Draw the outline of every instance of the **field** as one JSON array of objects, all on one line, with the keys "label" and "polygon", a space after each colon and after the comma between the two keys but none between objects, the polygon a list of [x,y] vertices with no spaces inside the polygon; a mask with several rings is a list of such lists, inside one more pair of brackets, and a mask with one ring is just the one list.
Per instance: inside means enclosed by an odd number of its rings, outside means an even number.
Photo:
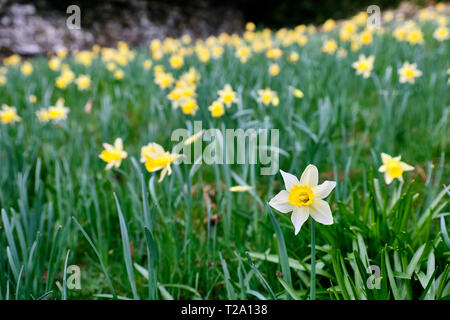
[{"label": "field", "polygon": [[[249,22],[243,35],[224,34],[199,40],[187,36],[152,41],[147,47],[132,49],[123,41],[114,48],[93,47],[87,51],[72,52],[62,49],[46,57],[23,58],[15,55],[5,58],[0,69],[0,181],[0,299],[450,299],[448,215],[449,152],[449,6],[440,5],[421,10],[412,18],[390,12],[384,13],[381,28],[367,28],[365,12],[341,22],[329,20],[319,27],[300,25],[292,29],[268,30]],[[194,131],[196,121],[201,121],[202,129],[279,129],[279,144],[269,149],[279,155],[278,168],[299,178],[304,170],[318,167],[318,182],[335,181],[322,205],[331,208],[332,216],[314,216],[313,196],[319,200],[315,186],[285,187],[280,170],[268,175],[261,174],[262,163],[224,164],[198,162],[184,163],[171,136],[176,129],[188,129],[191,143],[207,148],[206,131]],[[289,198],[290,211],[273,199],[278,193]],[[299,220],[307,211],[311,215],[302,226]]]}]

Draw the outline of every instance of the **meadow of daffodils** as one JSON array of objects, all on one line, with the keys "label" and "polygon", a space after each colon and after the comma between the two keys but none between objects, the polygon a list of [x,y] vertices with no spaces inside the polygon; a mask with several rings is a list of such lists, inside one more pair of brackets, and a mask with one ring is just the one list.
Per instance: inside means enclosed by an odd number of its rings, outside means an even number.
[{"label": "meadow of daffodils", "polygon": [[[415,17],[384,11],[380,28],[368,28],[364,11],[344,21],[327,20],[323,25],[268,30],[248,23],[243,34],[222,34],[201,39],[186,36],[156,40],[142,48],[131,48],[123,41],[114,48],[94,46],[89,50],[70,52],[63,48],[45,57],[24,58],[14,54],[2,60],[0,75],[0,299],[450,299],[450,291],[448,218],[449,182],[449,30],[450,6],[440,5],[420,10]],[[201,121],[203,129],[279,129],[279,145],[271,149],[279,154],[279,169],[274,175],[260,175],[261,163],[227,164],[183,163],[181,154],[173,151],[172,131],[181,128],[189,130],[188,144],[202,141],[204,131],[194,132],[194,121]]]}]

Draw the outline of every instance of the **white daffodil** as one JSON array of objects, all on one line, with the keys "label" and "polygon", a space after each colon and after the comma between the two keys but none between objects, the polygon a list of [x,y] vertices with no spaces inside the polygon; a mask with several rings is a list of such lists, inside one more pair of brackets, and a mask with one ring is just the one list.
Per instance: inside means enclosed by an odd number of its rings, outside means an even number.
[{"label": "white daffodil", "polygon": [[270,200],[269,205],[275,209],[283,213],[287,213],[292,212],[291,219],[295,229],[295,235],[299,232],[301,227],[310,215],[315,220],[320,223],[327,225],[333,224],[333,218],[329,204],[324,199],[329,195],[336,185],[336,181],[326,181],[318,186],[318,169],[313,165],[308,165],[302,174],[299,181],[294,175],[279,170],[283,178],[286,190],[280,191],[275,197]]},{"label": "white daffodil", "polygon": [[381,157],[382,159],[383,165],[379,167],[379,172],[384,173],[384,176],[386,184],[389,184],[396,178],[403,182],[403,178],[402,175],[404,171],[410,171],[414,170],[414,167],[405,163],[401,161],[401,156],[393,157],[385,153],[381,153]]}]

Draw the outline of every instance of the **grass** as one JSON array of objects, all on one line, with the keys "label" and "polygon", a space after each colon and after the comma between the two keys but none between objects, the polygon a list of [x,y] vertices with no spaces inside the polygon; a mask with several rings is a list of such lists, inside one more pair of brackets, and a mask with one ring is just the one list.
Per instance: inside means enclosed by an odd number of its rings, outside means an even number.
[{"label": "grass", "polygon": [[[63,90],[54,85],[59,72],[50,70],[44,57],[32,58],[33,74],[23,75],[19,66],[7,66],[7,81],[0,89],[1,103],[16,106],[22,122],[0,126],[0,299],[310,299],[310,219],[296,237],[289,215],[270,210],[266,204],[283,186],[281,175],[260,176],[260,164],[226,165],[173,164],[173,173],[158,184],[159,173],[149,173],[139,161],[140,148],[152,140],[169,150],[173,147],[170,137],[175,128],[193,128],[193,120],[201,120],[204,128],[275,128],[280,130],[280,168],[298,176],[309,163],[315,164],[321,173],[320,181],[330,179],[338,182],[329,199],[335,223],[330,226],[315,224],[316,299],[450,299],[448,217],[448,136],[449,93],[447,81],[450,55],[449,41],[438,42],[431,37],[437,23],[433,20],[418,23],[424,34],[425,44],[413,45],[395,40],[391,33],[397,21],[386,25],[384,35],[375,34],[372,43],[352,52],[349,43],[338,41],[349,52],[345,58],[320,51],[324,38],[339,38],[338,29],[325,33],[308,34],[308,43],[302,47],[296,43],[281,47],[285,55],[276,62],[282,67],[279,75],[270,77],[265,52],[253,53],[247,63],[240,63],[232,45],[225,45],[222,57],[202,64],[195,54],[185,56],[184,66],[178,71],[170,68],[168,52],[152,65],[162,64],[177,77],[192,66],[202,75],[197,88],[198,113],[191,117],[171,108],[166,91],[155,84],[153,71],[142,68],[143,60],[152,59],[147,48],[136,50],[135,58],[122,67],[126,77],[116,80],[100,58],[94,58],[90,67],[77,63],[71,55],[64,60],[75,74],[90,74],[92,82],[88,90],[79,91],[74,83]],[[415,166],[415,170],[404,174],[405,181],[387,185],[378,170],[381,152],[402,156],[402,160]],[[119,168],[107,171],[99,157],[103,142],[111,143],[120,136],[129,155]],[[212,118],[207,108],[227,82],[237,91],[239,101],[220,118]],[[43,124],[36,119],[35,110],[54,104],[62,96],[71,110],[66,121]],[[351,65],[361,53],[375,56],[374,70],[368,80],[356,75]],[[413,84],[399,84],[397,70],[405,61],[415,62],[423,73]],[[256,91],[266,87],[276,91],[280,99],[280,105],[265,107],[255,99]],[[81,267],[81,290],[72,290],[67,287],[70,275],[64,272],[71,264]],[[246,184],[254,188],[248,193],[230,193],[229,186]],[[380,274],[370,290],[371,265],[378,267]],[[299,52],[299,62],[288,62],[285,57],[292,51]],[[289,87],[300,88],[305,94],[301,100],[293,96]],[[87,115],[84,107],[91,98],[93,111]],[[38,97],[35,105],[28,100],[30,93]]]}]

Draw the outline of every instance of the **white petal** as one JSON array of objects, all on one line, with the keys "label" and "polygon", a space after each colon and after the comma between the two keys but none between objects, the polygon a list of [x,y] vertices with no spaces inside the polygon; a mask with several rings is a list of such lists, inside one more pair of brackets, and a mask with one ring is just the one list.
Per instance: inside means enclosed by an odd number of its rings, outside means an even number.
[{"label": "white petal", "polygon": [[321,184],[313,188],[312,189],[314,196],[319,198],[322,199],[327,197],[335,187],[336,186],[336,182],[334,181],[326,181]]},{"label": "white petal", "polygon": [[114,151],[114,147],[111,145],[107,143],[103,143],[103,146],[105,150],[109,152],[113,152]]},{"label": "white petal", "polygon": [[288,202],[288,198],[289,194],[286,190],[281,190],[275,197],[270,200],[269,205],[275,209],[283,213],[287,213],[293,211],[296,207]]},{"label": "white petal", "polygon": [[295,235],[297,235],[305,221],[308,219],[309,215],[309,208],[307,207],[296,207],[291,216],[291,220],[294,226],[295,230]]},{"label": "white petal", "polygon": [[114,143],[114,147],[119,150],[123,150],[123,142],[121,138],[117,138]]},{"label": "white petal", "polygon": [[306,167],[306,168],[302,174],[301,178],[300,179],[300,183],[301,185],[305,185],[310,187],[314,187],[317,186],[318,182],[318,171],[317,167],[311,164]]},{"label": "white petal", "polygon": [[414,167],[410,165],[405,163],[406,162],[400,162],[400,168],[404,171],[410,171],[414,170]]},{"label": "white petal", "polygon": [[310,214],[312,218],[318,222],[323,224],[325,225],[329,225],[333,224],[333,219],[331,211],[329,204],[326,201],[318,199],[314,200],[310,207]]},{"label": "white petal", "polygon": [[298,185],[300,184],[298,178],[293,175],[282,170],[280,170],[280,172],[283,178],[286,190],[289,191],[291,190],[294,185]]},{"label": "white petal", "polygon": [[393,158],[389,155],[385,153],[381,153],[381,158],[383,163],[385,163],[389,160]]},{"label": "white petal", "polygon": [[386,172],[386,165],[383,165],[379,167],[378,172]]},{"label": "white petal", "polygon": [[386,184],[390,184],[393,180],[394,178],[387,172],[385,172],[384,179],[385,177],[385,182]]}]

